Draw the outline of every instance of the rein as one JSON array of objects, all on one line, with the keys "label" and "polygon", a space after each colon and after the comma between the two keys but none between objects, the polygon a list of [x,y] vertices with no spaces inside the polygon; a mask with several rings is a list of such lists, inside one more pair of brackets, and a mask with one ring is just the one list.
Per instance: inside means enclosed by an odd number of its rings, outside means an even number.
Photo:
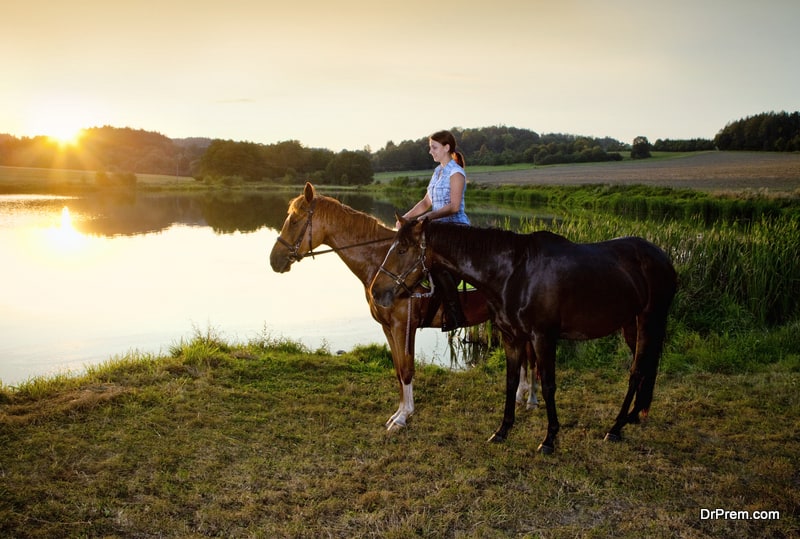
[{"label": "rein", "polygon": [[[411,324],[414,299],[428,298],[434,296],[434,283],[432,279],[430,281],[430,291],[423,293],[415,292],[411,289],[414,288],[430,275],[430,270],[426,264],[426,254],[427,246],[425,233],[423,230],[420,245],[421,251],[417,262],[404,272],[398,275],[385,268],[385,259],[378,271],[385,274],[391,278],[397,287],[400,287],[408,293],[409,306],[407,310],[407,315],[405,337],[405,353],[410,355],[414,352],[412,348],[410,339],[412,332]],[[405,280],[419,266],[421,269],[421,276],[415,283],[410,286],[406,284]],[[389,254],[387,251],[387,259]]]},{"label": "rein", "polygon": [[[383,242],[389,241],[393,238],[389,238],[365,241],[336,248],[331,248],[318,251],[313,251],[313,224],[312,219],[316,203],[316,199],[311,201],[307,219],[296,242],[292,245],[279,234],[277,241],[286,247],[289,251],[289,259],[298,262],[308,256],[315,257],[313,256],[341,251],[347,249]],[[299,250],[307,230],[309,231],[308,251],[300,254]]]},{"label": "rein", "polygon": [[[431,273],[425,262],[427,245],[426,244],[425,232],[423,230],[420,244],[421,252],[416,264],[413,265],[401,274],[396,274],[385,268],[385,259],[377,271],[384,273],[392,279],[396,286],[400,287],[411,296],[415,295],[411,288],[415,287],[425,278]],[[418,266],[421,267],[421,277],[413,284],[409,286],[405,281],[408,276],[417,269]]]},{"label": "rein", "polygon": [[298,260],[303,257],[310,256],[314,257],[315,255],[319,255],[342,251],[348,249],[376,243],[391,241],[393,238],[386,238],[384,239],[370,240],[353,244],[348,245],[336,248],[330,248],[318,251],[314,251],[312,250],[302,255],[297,255],[299,256]]}]

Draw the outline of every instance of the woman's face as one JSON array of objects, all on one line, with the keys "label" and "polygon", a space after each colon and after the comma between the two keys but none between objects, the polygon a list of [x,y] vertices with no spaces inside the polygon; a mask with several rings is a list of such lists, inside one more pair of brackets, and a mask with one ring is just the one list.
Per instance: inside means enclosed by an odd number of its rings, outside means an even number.
[{"label": "woman's face", "polygon": [[444,145],[430,138],[429,143],[429,152],[430,154],[436,162],[441,163],[448,160],[446,159],[450,157],[450,148],[449,144]]}]

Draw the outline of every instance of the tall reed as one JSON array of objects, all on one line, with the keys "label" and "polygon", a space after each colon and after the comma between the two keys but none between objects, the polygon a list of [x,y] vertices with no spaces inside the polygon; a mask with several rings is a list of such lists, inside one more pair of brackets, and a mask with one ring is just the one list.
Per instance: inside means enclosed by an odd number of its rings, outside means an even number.
[{"label": "tall reed", "polygon": [[624,219],[613,215],[570,215],[561,220],[549,221],[532,219],[523,224],[521,232],[547,229],[560,234],[575,242],[594,242],[627,235],[644,237],[664,249],[673,261],[679,276],[679,290],[673,308],[673,316],[695,331],[725,332],[782,325],[800,317],[800,220],[789,217],[765,217],[746,223],[717,222],[707,227],[703,216],[684,221],[661,221]]}]

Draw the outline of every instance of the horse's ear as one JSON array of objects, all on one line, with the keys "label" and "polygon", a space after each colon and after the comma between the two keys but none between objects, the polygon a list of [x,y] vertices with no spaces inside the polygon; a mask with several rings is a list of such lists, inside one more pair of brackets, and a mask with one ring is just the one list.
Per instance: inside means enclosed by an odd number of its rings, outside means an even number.
[{"label": "horse's ear", "polygon": [[315,190],[313,186],[310,182],[306,182],[304,190],[304,195],[307,202],[310,203],[314,198],[315,194]]},{"label": "horse's ear", "polygon": [[396,221],[400,223],[402,225],[400,226],[407,224],[408,220],[406,219],[395,210],[395,213]]}]

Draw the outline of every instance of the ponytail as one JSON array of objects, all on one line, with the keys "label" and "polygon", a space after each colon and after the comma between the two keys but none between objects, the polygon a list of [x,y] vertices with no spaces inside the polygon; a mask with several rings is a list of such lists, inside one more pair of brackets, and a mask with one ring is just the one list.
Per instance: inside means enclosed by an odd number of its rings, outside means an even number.
[{"label": "ponytail", "polygon": [[465,160],[463,155],[460,151],[456,151],[451,153],[452,158],[454,159],[461,168],[465,168]]}]

